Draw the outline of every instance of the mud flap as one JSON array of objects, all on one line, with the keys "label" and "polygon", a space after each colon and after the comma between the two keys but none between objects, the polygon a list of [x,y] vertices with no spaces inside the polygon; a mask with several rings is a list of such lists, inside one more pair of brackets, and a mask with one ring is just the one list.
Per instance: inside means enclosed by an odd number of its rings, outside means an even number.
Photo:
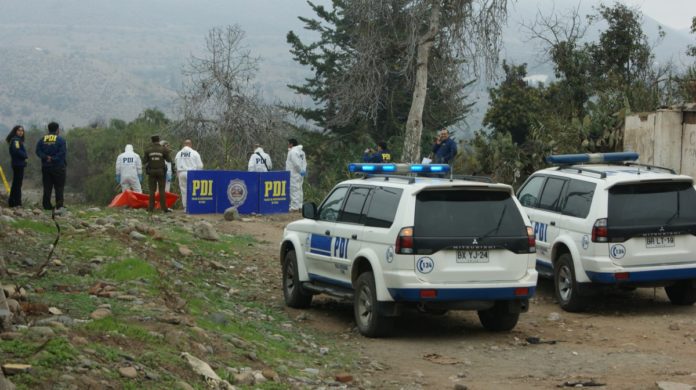
[{"label": "mud flap", "polygon": [[507,302],[508,310],[509,313],[524,313],[528,311],[529,307],[529,300],[527,299],[524,299],[520,300],[512,300]]}]

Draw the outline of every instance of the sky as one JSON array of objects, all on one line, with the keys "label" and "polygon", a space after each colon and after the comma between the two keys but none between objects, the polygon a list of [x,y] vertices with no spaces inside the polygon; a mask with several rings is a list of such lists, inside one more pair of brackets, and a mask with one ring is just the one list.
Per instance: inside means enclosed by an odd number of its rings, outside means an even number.
[{"label": "sky", "polygon": [[696,14],[696,0],[621,0],[625,4],[639,7],[644,15],[648,15],[659,22],[670,27],[681,30],[690,28],[692,19]]}]

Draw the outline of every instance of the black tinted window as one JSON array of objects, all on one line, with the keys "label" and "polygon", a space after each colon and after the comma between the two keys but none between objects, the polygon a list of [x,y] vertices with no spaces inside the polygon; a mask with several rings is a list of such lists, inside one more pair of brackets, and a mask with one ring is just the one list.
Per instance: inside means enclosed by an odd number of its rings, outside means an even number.
[{"label": "black tinted window", "polygon": [[347,198],[342,212],[339,221],[344,222],[359,223],[361,222],[363,209],[370,190],[369,188],[359,188],[353,187],[350,192]]},{"label": "black tinted window", "polygon": [[608,218],[610,226],[627,226],[636,227],[647,226],[692,225],[696,223],[696,191],[690,183],[651,183],[649,184],[636,184],[615,186],[610,189],[609,196],[609,209]]},{"label": "black tinted window", "polygon": [[554,211],[559,208],[560,202],[561,192],[566,181],[558,178],[549,177],[547,180],[541,195],[539,204],[539,208]]},{"label": "black tinted window", "polygon": [[418,193],[415,217],[414,235],[421,237],[503,237],[526,235],[524,221],[510,193],[502,191],[476,190],[435,190]]},{"label": "black tinted window", "polygon": [[596,185],[592,183],[576,180],[570,180],[562,208],[562,213],[568,215],[576,217],[584,218],[588,215],[593,197]]},{"label": "black tinted window", "polygon": [[364,224],[368,226],[389,228],[392,224],[400,201],[402,190],[393,188],[377,188],[372,191],[372,195]]},{"label": "black tinted window", "polygon": [[342,204],[348,188],[346,187],[339,187],[334,190],[324,201],[320,208],[319,213],[319,220],[330,221],[336,221]]},{"label": "black tinted window", "polygon": [[528,180],[524,187],[519,191],[518,196],[521,204],[526,207],[538,207],[539,200],[539,196],[540,192],[546,178],[542,176],[538,176],[532,178]]}]

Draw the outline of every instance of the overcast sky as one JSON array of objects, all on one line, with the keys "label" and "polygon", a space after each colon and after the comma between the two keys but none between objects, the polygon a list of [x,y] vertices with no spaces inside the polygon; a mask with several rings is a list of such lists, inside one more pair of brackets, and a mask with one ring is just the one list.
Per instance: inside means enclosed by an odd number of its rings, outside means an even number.
[{"label": "overcast sky", "polygon": [[696,14],[696,0],[622,0],[625,4],[637,6],[641,9],[644,15],[648,15],[664,25],[678,29],[688,29],[691,25],[691,20]]}]

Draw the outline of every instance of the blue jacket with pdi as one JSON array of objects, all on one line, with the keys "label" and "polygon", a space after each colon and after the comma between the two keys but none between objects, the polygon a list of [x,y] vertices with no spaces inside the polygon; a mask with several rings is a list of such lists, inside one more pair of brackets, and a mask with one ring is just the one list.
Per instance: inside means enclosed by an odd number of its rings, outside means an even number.
[{"label": "blue jacket with pdi", "polygon": [[391,162],[391,155],[390,151],[385,149],[386,150],[377,151],[371,154],[366,152],[363,156],[363,162],[370,163],[386,163]]},{"label": "blue jacket with pdi", "polygon": [[[42,167],[66,167],[66,160],[67,148],[65,139],[61,136],[54,133],[49,133],[40,138],[36,147],[36,155],[42,160]],[[48,159],[49,155],[51,158],[50,162]]]},{"label": "blue jacket with pdi", "polygon": [[12,160],[11,162],[12,166],[21,167],[25,167],[28,156],[24,147],[23,140],[19,137],[13,137],[10,142],[9,151]]},{"label": "blue jacket with pdi", "polygon": [[433,147],[434,163],[445,164],[450,164],[453,160],[457,153],[457,147],[455,142],[450,138],[449,138],[439,144],[436,143]]}]

